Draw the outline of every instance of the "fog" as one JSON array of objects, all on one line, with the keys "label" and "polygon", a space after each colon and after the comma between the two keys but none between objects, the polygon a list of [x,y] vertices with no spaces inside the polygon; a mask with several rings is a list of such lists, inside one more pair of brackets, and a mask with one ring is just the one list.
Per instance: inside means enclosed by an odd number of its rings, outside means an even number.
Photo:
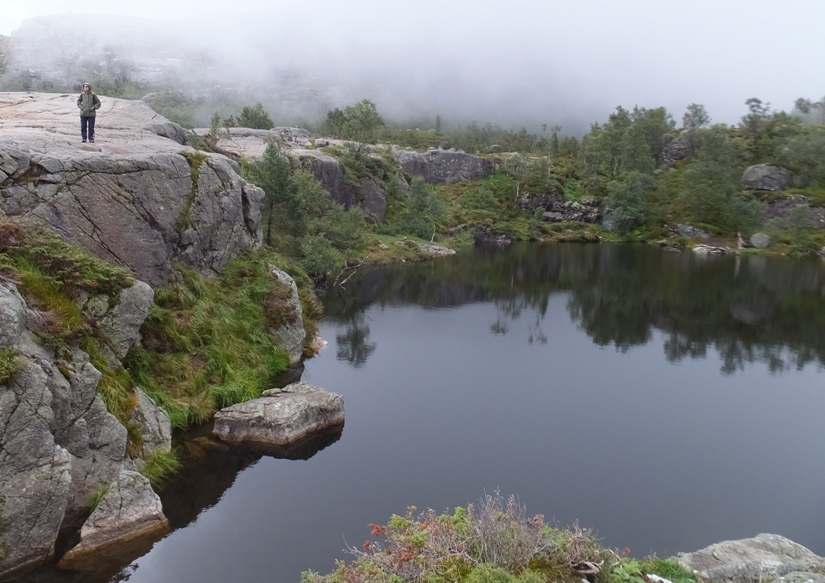
[{"label": "fog", "polygon": [[[66,26],[61,42],[40,42],[26,54],[29,62],[115,46],[118,52],[166,54],[170,63],[177,52],[189,55],[175,71],[176,80],[193,86],[234,88],[243,96],[269,95],[273,107],[281,96],[295,103],[281,110],[294,116],[303,103],[310,117],[327,107],[342,106],[362,98],[372,99],[388,120],[427,123],[439,114],[447,125],[487,121],[510,128],[561,125],[566,133],[581,133],[594,121],[604,120],[616,106],[666,107],[679,122],[687,103],[704,103],[715,122],[735,123],[746,111],[744,100],[754,96],[788,111],[797,97],[821,98],[825,93],[825,37],[820,30],[825,19],[825,3],[821,0],[728,0],[671,2],[598,0],[467,1],[315,0],[308,2],[251,0],[215,1],[110,0],[92,5],[97,14],[122,17],[99,19],[78,13],[77,3],[60,0],[0,0],[0,33],[20,40],[27,29],[37,28],[39,15],[65,15],[48,21]],[[60,36],[54,23],[45,36]],[[301,88],[287,95],[282,87]]]}]

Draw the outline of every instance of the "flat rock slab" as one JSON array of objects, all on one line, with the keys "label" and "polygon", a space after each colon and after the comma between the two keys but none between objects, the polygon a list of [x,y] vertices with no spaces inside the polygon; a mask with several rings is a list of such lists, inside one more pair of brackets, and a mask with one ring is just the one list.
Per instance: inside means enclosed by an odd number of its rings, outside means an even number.
[{"label": "flat rock slab", "polygon": [[287,445],[320,430],[344,423],[344,402],[342,396],[302,382],[297,382],[280,389],[265,391],[261,397],[223,409],[215,415],[213,433],[222,440],[231,444],[263,449]]},{"label": "flat rock slab", "polygon": [[[751,583],[755,581],[774,581],[781,577],[797,572],[808,574],[812,572],[825,572],[825,559],[816,555],[807,548],[779,535],[769,534],[760,534],[753,538],[718,543],[693,553],[683,553],[677,556],[679,564],[705,582],[718,582]],[[800,577],[791,577],[795,583]]]}]

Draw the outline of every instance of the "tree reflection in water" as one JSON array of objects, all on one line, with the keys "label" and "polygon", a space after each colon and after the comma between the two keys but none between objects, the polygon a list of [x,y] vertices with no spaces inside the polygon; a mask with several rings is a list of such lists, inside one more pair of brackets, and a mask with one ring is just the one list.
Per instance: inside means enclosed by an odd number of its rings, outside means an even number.
[{"label": "tree reflection in water", "polygon": [[706,358],[711,347],[722,357],[721,371],[728,373],[744,370],[749,363],[764,362],[775,373],[812,364],[825,365],[825,305],[825,264],[818,260],[794,260],[782,257],[755,256],[731,257],[702,257],[689,252],[671,253],[652,247],[632,245],[520,244],[499,250],[477,249],[472,253],[437,259],[431,263],[364,269],[347,286],[352,294],[329,295],[326,302],[327,316],[344,328],[338,336],[338,358],[362,367],[377,346],[366,341],[370,332],[365,311],[371,305],[415,305],[437,309],[481,302],[494,302],[497,316],[489,327],[492,334],[507,334],[521,314],[531,314],[527,342],[547,343],[541,328],[552,293],[568,294],[567,309],[573,321],[599,346],[614,346],[621,351],[651,342],[654,331],[664,332],[663,349],[667,359],[674,363],[686,358]]},{"label": "tree reflection in water", "polygon": [[359,311],[354,313],[353,317],[344,324],[344,331],[336,335],[337,346],[336,359],[349,362],[353,367],[358,368],[362,367],[366,362],[369,357],[376,349],[376,343],[367,342],[370,333],[370,329],[366,317],[363,312]]}]

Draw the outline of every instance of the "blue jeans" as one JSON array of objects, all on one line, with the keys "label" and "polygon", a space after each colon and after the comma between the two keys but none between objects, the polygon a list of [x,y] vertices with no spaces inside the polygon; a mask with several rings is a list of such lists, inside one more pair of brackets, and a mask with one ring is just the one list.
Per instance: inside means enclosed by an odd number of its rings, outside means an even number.
[{"label": "blue jeans", "polygon": [[86,140],[88,134],[88,139],[94,140],[95,126],[95,116],[88,116],[80,115],[81,129],[81,134],[82,140]]}]

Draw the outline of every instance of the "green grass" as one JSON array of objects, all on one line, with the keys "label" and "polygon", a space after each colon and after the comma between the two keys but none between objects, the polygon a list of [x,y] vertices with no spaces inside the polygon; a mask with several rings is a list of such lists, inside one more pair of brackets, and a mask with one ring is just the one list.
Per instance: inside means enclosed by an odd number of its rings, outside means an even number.
[{"label": "green grass", "polygon": [[157,489],[161,486],[170,478],[178,473],[181,467],[181,463],[178,459],[174,451],[166,452],[156,450],[146,458],[144,467],[139,472],[148,479],[153,488]]},{"label": "green grass", "polygon": [[289,355],[278,346],[267,330],[294,317],[286,311],[283,286],[269,273],[268,264],[283,261],[270,252],[260,252],[232,261],[219,277],[208,281],[187,270],[179,270],[180,283],[156,290],[155,301],[141,330],[143,345],[131,349],[125,363],[135,384],[140,386],[169,413],[173,427],[183,427],[208,420],[217,409],[258,397],[273,375],[286,369],[289,364]]},{"label": "green grass", "polygon": [[103,499],[110,489],[110,485],[107,484],[92,491],[87,497],[86,504],[89,509],[93,512],[99,505]]},{"label": "green grass", "polygon": [[10,381],[19,368],[18,351],[12,347],[8,347],[0,350],[0,385],[5,385]]}]

